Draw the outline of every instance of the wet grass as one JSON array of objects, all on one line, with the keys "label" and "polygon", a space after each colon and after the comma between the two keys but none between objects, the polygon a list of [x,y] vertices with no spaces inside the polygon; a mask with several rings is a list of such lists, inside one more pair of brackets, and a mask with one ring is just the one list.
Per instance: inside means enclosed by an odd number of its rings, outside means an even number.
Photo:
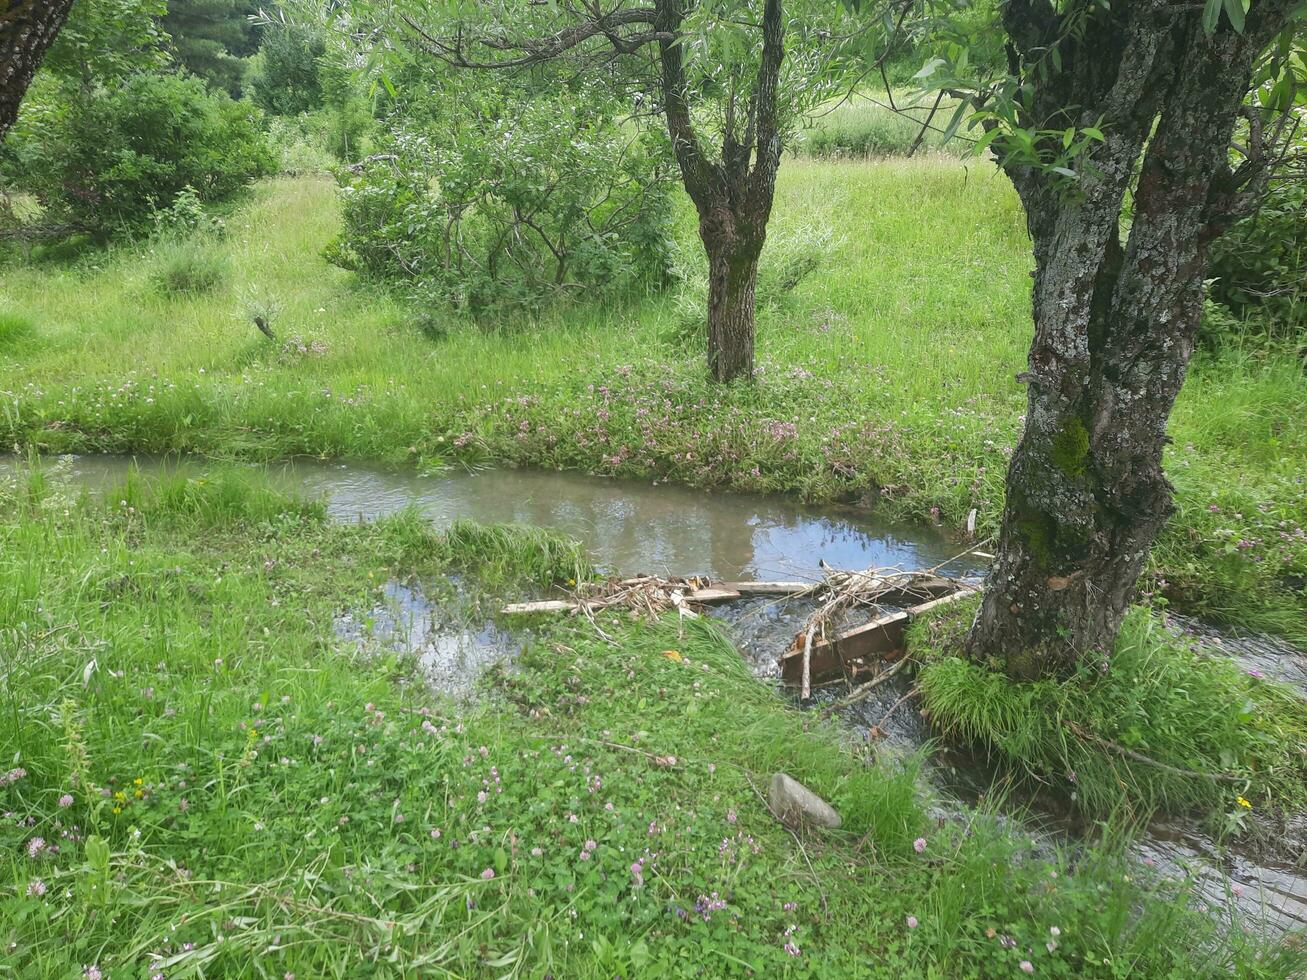
[{"label": "wet grass", "polygon": [[[751,677],[737,654],[709,623],[604,621],[611,643],[581,625],[563,626],[523,653],[516,670],[490,676],[482,705],[458,708],[427,693],[412,662],[384,654],[364,655],[332,630],[339,611],[368,607],[381,583],[400,575],[438,576],[444,564],[433,532],[409,514],[373,524],[329,525],[317,509],[233,474],[201,481],[141,481],[105,499],[68,498],[36,476],[0,490],[0,630],[4,677],[0,750],[13,768],[0,776],[0,934],[6,969],[18,976],[76,977],[93,967],[106,976],[651,976],[1014,976],[1026,960],[1039,976],[1286,977],[1303,967],[1303,952],[1268,945],[1188,909],[1181,888],[1107,850],[1072,855],[1008,830],[987,815],[942,823],[928,818],[913,762],[880,758],[790,708]],[[793,837],[769,817],[757,792],[776,767],[787,770],[833,801],[846,818],[842,831]]]},{"label": "wet grass", "polygon": [[1068,681],[1015,682],[990,667],[956,657],[976,607],[967,602],[913,626],[910,646],[923,663],[919,683],[933,724],[947,736],[985,748],[1005,768],[1035,785],[1055,789],[1092,818],[1121,817],[1139,821],[1159,810],[1196,810],[1211,815],[1217,837],[1244,830],[1252,811],[1293,814],[1307,806],[1307,701],[1290,688],[1258,677],[1225,658],[1197,653],[1192,641],[1165,627],[1157,614],[1141,607],[1128,615],[1109,663],[1088,663]]},{"label": "wet grass", "polygon": [[[997,527],[1006,463],[1025,409],[1024,389],[1016,382],[1029,342],[1029,245],[1011,188],[985,165],[931,157],[853,162],[789,160],[784,167],[766,262],[813,269],[794,289],[766,298],[760,321],[758,383],[722,391],[705,383],[698,331],[684,329],[685,303],[670,295],[559,307],[538,321],[509,319],[490,326],[451,319],[439,340],[421,330],[430,316],[327,265],[320,252],[339,227],[332,186],[319,178],[280,179],[260,186],[211,250],[227,272],[207,293],[160,294],[152,279],[162,257],[128,245],[69,263],[8,264],[2,271],[0,344],[0,440],[50,451],[193,451],[219,457],[267,459],[299,454],[477,466],[504,462],[762,492],[791,491],[813,500],[874,499],[889,515],[961,528],[975,508],[982,537]],[[1199,614],[1307,642],[1307,498],[1301,481],[1307,444],[1307,391],[1300,364],[1288,355],[1236,352],[1195,362],[1172,419],[1167,464],[1179,507],[1158,544],[1148,586]],[[270,315],[275,343],[254,329],[253,312]],[[694,255],[689,211],[681,235]]]},{"label": "wet grass", "polygon": [[474,569],[485,579],[523,578],[539,585],[574,585],[594,574],[595,569],[587,553],[574,539],[553,530],[514,524],[487,525],[459,518],[442,534],[440,554],[451,563]]}]

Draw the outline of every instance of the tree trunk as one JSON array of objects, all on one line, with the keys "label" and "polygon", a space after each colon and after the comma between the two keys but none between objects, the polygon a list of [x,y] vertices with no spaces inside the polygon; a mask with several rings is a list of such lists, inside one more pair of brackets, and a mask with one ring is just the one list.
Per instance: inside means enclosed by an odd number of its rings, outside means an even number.
[{"label": "tree trunk", "polygon": [[22,99],[45,55],[63,25],[72,6],[72,0],[15,0],[0,12],[0,140],[15,122]]},{"label": "tree trunk", "polygon": [[755,337],[755,295],[758,261],[757,250],[725,247],[705,238],[709,267],[708,322],[708,366],[713,380],[722,383],[751,378],[753,373]]},{"label": "tree trunk", "polygon": [[[1072,196],[1040,174],[1010,170],[1028,214],[1036,261],[1032,298],[1036,332],[1024,379],[1029,387],[1025,427],[1010,464],[997,556],[966,648],[973,658],[996,660],[1014,678],[1065,674],[1089,658],[1107,669],[1119,629],[1156,536],[1172,511],[1171,487],[1161,468],[1167,421],[1184,378],[1201,315],[1206,245],[1223,225],[1217,208],[1228,196],[1228,147],[1248,84],[1253,58],[1267,38],[1226,32],[1206,36],[1196,23],[1187,36],[1170,28],[1140,46],[1149,56],[1132,72],[1124,56],[1111,91],[1119,107],[1123,81],[1135,83],[1129,118],[1109,119],[1110,135],[1095,173],[1084,176],[1081,193]],[[1122,197],[1142,153],[1128,240],[1120,240]],[[1088,116],[1101,109],[1086,100]]]}]

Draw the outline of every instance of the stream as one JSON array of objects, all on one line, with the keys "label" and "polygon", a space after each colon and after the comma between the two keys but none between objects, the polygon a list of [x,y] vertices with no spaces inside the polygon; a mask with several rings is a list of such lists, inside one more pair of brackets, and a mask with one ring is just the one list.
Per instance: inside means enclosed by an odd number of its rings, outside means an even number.
[{"label": "stream", "polygon": [[[983,564],[937,530],[888,524],[857,508],[805,506],[789,498],[705,492],[676,487],[533,470],[420,473],[416,469],[298,460],[267,467],[276,484],[324,502],[332,520],[367,520],[413,507],[439,527],[460,518],[551,527],[579,539],[607,573],[677,576],[702,575],[717,580],[820,580],[820,560],[838,568],[938,569],[945,574],[962,577],[984,573]],[[1220,847],[1200,828],[1179,819],[1156,820],[1133,847],[1140,861],[1170,874],[1192,875],[1197,899],[1223,918],[1235,913],[1276,933],[1307,927],[1307,820],[1301,817],[1287,828],[1279,855],[1268,857],[1240,845]],[[414,651],[433,687],[455,697],[470,697],[478,673],[491,663],[511,659],[532,636],[496,623],[492,611],[468,599],[455,587],[410,581],[386,583],[376,608],[341,613],[337,633],[360,644],[381,643]],[[813,604],[805,600],[754,599],[713,609],[758,677],[776,683],[776,656],[802,628]],[[1212,654],[1233,657],[1245,666],[1307,692],[1307,655],[1272,638],[1233,634],[1175,615],[1171,625]],[[907,681],[878,688],[872,697],[840,713],[853,737],[867,739],[878,724],[877,744],[889,752],[912,752],[925,743],[931,732],[909,703],[881,720],[907,689]],[[98,455],[59,458],[45,462],[46,477],[102,492],[120,484],[134,466],[144,475],[166,472],[203,473],[206,464],[198,460]],[[962,753],[936,752],[926,772],[957,813],[988,786],[984,763]],[[1031,830],[1074,840],[1072,823],[1029,802]],[[13,458],[0,461],[0,478],[16,469]],[[837,693],[817,693],[817,704],[829,703]]]}]

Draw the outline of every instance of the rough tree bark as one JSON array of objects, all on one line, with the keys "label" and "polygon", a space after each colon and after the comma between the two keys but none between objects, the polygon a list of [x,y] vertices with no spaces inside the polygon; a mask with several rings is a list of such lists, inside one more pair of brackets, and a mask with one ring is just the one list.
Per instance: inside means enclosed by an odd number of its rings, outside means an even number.
[{"label": "rough tree bark", "polygon": [[762,50],[754,95],[747,108],[743,131],[727,126],[720,161],[707,159],[697,139],[689,106],[680,35],[686,0],[656,0],[664,115],[685,186],[699,217],[699,230],[709,263],[707,344],[710,375],[720,383],[753,377],[755,330],[755,297],[758,260],[764,246],[782,148],[778,122],[777,89],[784,52],[784,20],[781,0],[766,0],[762,24]]},{"label": "rough tree bark", "polygon": [[[1009,0],[1004,9],[1013,73],[1024,73],[1058,43],[1063,69],[1049,81],[1036,81],[1031,114],[1053,120],[1068,105],[1080,126],[1099,125],[1107,136],[1075,187],[1044,170],[1013,162],[1006,167],[1026,210],[1036,263],[1032,293],[1035,333],[1029,356],[1026,424],[1009,466],[997,557],[966,646],[973,657],[999,660],[1011,675],[1025,678],[1067,672],[1089,656],[1106,664],[1154,539],[1172,510],[1171,487],[1162,471],[1166,424],[1187,368],[1201,314],[1206,245],[1233,220],[1254,206],[1265,183],[1265,161],[1253,153],[1247,166],[1231,171],[1228,148],[1250,81],[1254,59],[1287,20],[1288,2],[1255,0],[1242,35],[1223,23],[1211,34],[1200,26],[1200,5],[1182,8],[1153,0],[1093,9],[1080,32],[1065,32],[1065,20],[1044,0]],[[1122,240],[1123,204],[1135,181],[1128,233]]]},{"label": "rough tree bark", "polygon": [[62,28],[72,4],[72,0],[5,0],[4,8],[0,12],[0,140],[16,120],[21,102],[48,49]]}]

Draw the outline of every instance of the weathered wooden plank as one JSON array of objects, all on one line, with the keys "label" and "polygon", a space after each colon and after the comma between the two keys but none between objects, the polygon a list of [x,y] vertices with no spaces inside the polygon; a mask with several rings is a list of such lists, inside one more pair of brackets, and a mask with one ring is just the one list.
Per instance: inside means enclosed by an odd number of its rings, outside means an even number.
[{"label": "weathered wooden plank", "polygon": [[685,594],[686,602],[709,605],[738,600],[742,597],[739,591],[722,587],[696,589]]},{"label": "weathered wooden plank", "polygon": [[[854,627],[824,642],[814,642],[811,653],[810,676],[815,682],[840,675],[850,661],[888,655],[902,649],[907,627],[915,617],[973,594],[978,590],[971,586],[957,587],[956,583],[950,583],[954,591],[906,609],[883,615],[862,626]],[[788,684],[801,684],[802,662],[802,648],[787,650],[780,659],[781,679]]]},{"label": "weathered wooden plank", "polygon": [[[820,681],[834,674],[841,674],[844,663],[878,654],[884,655],[898,650],[902,645],[902,637],[911,618],[906,611],[896,611],[879,617],[866,624],[847,630],[826,640],[813,642],[811,653],[810,674],[813,679]],[[787,683],[800,683],[802,667],[802,648],[788,650],[782,657],[780,663],[782,679]]]},{"label": "weathered wooden plank", "polygon": [[787,596],[800,594],[814,590],[818,584],[803,582],[760,582],[749,581],[745,582],[722,582],[714,584],[716,588],[737,592],[742,596]]},{"label": "weathered wooden plank", "polygon": [[505,605],[501,611],[505,614],[559,613],[574,611],[577,607],[574,602],[562,600],[545,600],[531,602],[513,603]]},{"label": "weathered wooden plank", "polygon": [[[576,612],[582,604],[574,600],[559,600],[558,599],[506,604],[501,611],[508,615],[546,613],[556,614]],[[737,600],[742,597],[739,592],[718,588],[705,588],[690,591],[684,594],[684,601],[689,604],[700,605],[710,605]],[[604,608],[601,602],[595,608]],[[615,602],[614,607],[622,604]]]}]

